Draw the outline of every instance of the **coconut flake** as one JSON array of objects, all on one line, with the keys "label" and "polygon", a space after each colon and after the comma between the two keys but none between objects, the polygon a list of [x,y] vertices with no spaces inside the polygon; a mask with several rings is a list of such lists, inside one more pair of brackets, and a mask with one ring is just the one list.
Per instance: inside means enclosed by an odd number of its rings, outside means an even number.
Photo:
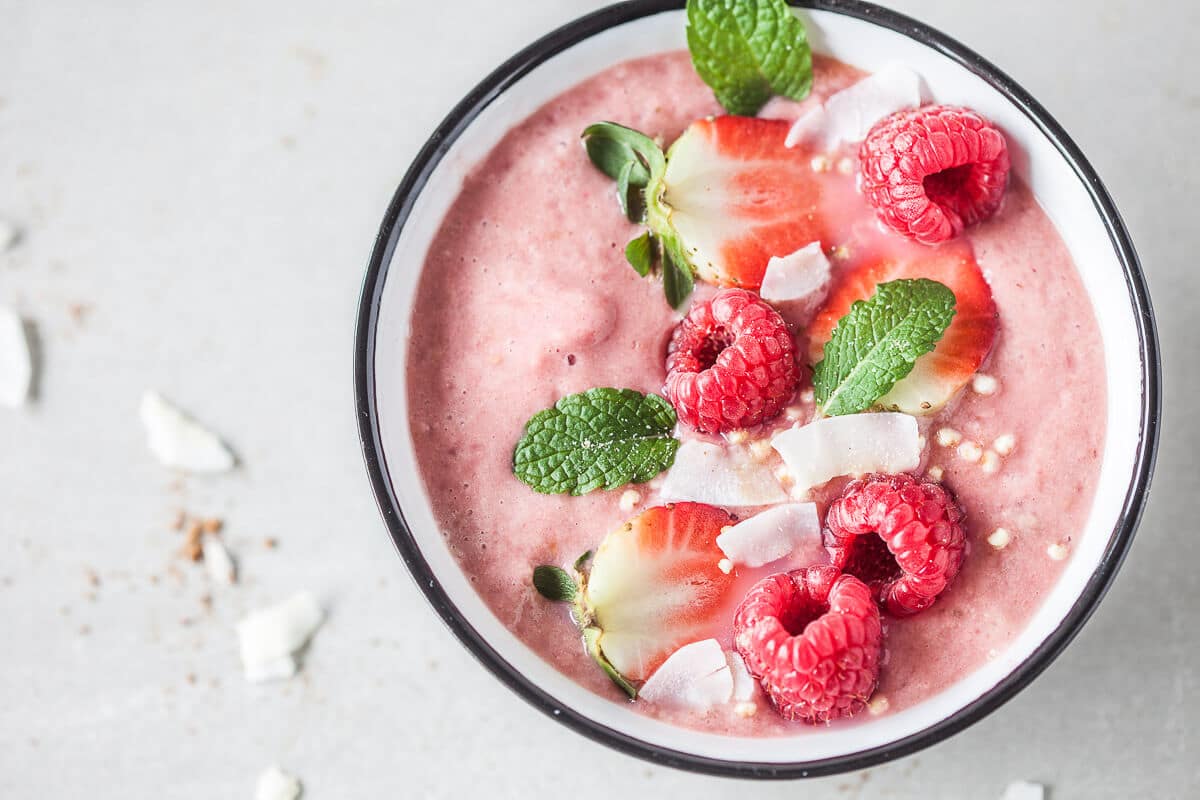
[{"label": "coconut flake", "polygon": [[299,666],[295,658],[291,655],[266,661],[249,666],[244,666],[244,678],[251,683],[263,683],[290,679],[298,672]]},{"label": "coconut flake", "polygon": [[201,544],[202,556],[209,574],[214,581],[219,583],[232,584],[236,583],[237,577],[236,564],[228,550],[218,536],[209,534],[204,536]]},{"label": "coconut flake", "polygon": [[1025,781],[1018,781],[1010,784],[1007,788],[1001,800],[1044,800],[1045,794],[1045,788],[1043,785]]},{"label": "coconut flake", "polygon": [[663,706],[705,711],[716,705],[728,702],[734,690],[733,677],[724,651],[715,639],[707,639],[683,646],[670,655],[664,663],[648,678],[638,693],[639,698]]},{"label": "coconut flake", "polygon": [[755,697],[758,685],[746,666],[744,660],[738,653],[730,651],[726,653],[727,664],[732,678],[732,702],[741,703],[752,701]]},{"label": "coconut flake", "polygon": [[802,543],[820,535],[820,524],[815,503],[790,503],[776,506],[725,529],[716,538],[716,544],[734,564],[743,564],[750,567],[760,567],[788,556]]},{"label": "coconut flake", "polygon": [[765,272],[760,290],[761,298],[772,302],[801,301],[806,305],[814,307],[824,300],[830,277],[830,265],[819,241],[811,243],[787,256],[770,258]]},{"label": "coconut flake", "polygon": [[773,475],[770,467],[750,457],[743,448],[727,448],[719,444],[690,440],[679,446],[673,465],[664,478],[660,493],[663,501],[692,501],[725,506],[758,506],[786,502],[787,496]]},{"label": "coconut flake", "polygon": [[[825,105],[819,103],[801,116],[794,122],[785,139],[785,146],[791,148],[802,142],[821,139],[828,125],[827,111]],[[830,163],[828,157],[818,156],[820,160],[814,159],[812,163],[814,171],[822,172],[828,170]]]},{"label": "coconut flake", "polygon": [[22,406],[28,398],[33,374],[33,365],[30,345],[23,320],[11,309],[0,307],[0,405],[16,408]]},{"label": "coconut flake", "polygon": [[771,443],[783,459],[795,481],[795,490],[806,491],[838,476],[877,472],[896,473],[913,471],[919,466],[921,457],[920,438],[916,419],[908,414],[885,412],[857,414],[825,418],[802,427],[790,429],[775,436]]},{"label": "coconut flake", "polygon": [[323,613],[312,593],[302,592],[279,604],[254,612],[237,624],[237,631],[245,676],[251,683],[290,677],[298,669],[293,655],[305,645],[323,621]]},{"label": "coconut flake", "polygon": [[801,142],[814,140],[827,149],[833,149],[843,142],[852,143],[862,141],[877,122],[888,115],[907,108],[915,108],[921,105],[920,78],[915,72],[899,64],[891,64],[828,98],[823,106],[813,109],[798,119],[789,132],[785,142],[789,148]]},{"label": "coconut flake", "polygon": [[236,460],[231,450],[213,433],[172,405],[156,392],[148,391],[143,394],[140,410],[140,415],[147,432],[149,448],[163,464],[192,472],[209,473],[228,471],[235,466]]},{"label": "coconut flake", "polygon": [[255,800],[295,800],[301,796],[301,784],[296,778],[283,772],[277,765],[272,765],[262,772],[257,781],[255,793]]}]

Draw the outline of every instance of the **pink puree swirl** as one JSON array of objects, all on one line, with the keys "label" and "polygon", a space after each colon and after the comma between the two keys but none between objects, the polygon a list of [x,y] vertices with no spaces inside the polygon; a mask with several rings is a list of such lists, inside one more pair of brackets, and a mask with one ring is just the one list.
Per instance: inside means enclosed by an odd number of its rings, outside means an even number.
[{"label": "pink puree swirl", "polygon": [[[601,385],[661,392],[666,342],[678,318],[664,302],[660,284],[638,277],[623,259],[623,245],[640,232],[617,210],[613,183],[589,163],[578,136],[589,123],[610,119],[671,141],[694,119],[721,112],[682,51],[621,63],[564,92],[508,133],[470,175],[428,252],[413,313],[407,383],[414,444],[423,479],[442,533],[465,573],[502,623],[551,664],[589,689],[620,703],[624,698],[586,656],[564,606],[541,600],[529,583],[534,565],[570,562],[630,515],[617,507],[621,490],[578,497],[538,495],[512,476],[511,455],[528,417],[565,395]],[[884,664],[876,697],[886,697],[891,713],[932,697],[986,662],[1018,635],[1059,577],[1065,562],[1048,558],[1047,547],[1081,534],[1091,502],[1104,438],[1104,368],[1096,319],[1072,259],[1052,224],[1021,180],[1013,180],[1000,214],[966,234],[993,289],[1001,320],[997,344],[983,372],[996,378],[1000,389],[988,397],[964,390],[957,402],[922,424],[930,439],[927,463],[945,468],[944,481],[967,511],[968,554],[962,572],[933,608],[910,619],[886,621]],[[826,172],[828,208],[852,253],[889,247],[849,176]],[[719,708],[704,716],[672,715],[640,702],[634,706],[684,725],[753,736],[798,731],[803,723],[784,723],[766,707],[747,720]],[[986,445],[1002,434],[1015,436],[1016,448],[991,475],[935,443],[934,432],[944,426]],[[814,97],[821,98],[855,81],[862,73],[837,61],[817,59]],[[998,551],[985,540],[999,526],[1012,532],[1012,543]],[[793,118],[797,105],[775,100],[763,113]],[[729,647],[733,613],[715,636]],[[641,487],[648,505],[655,501],[652,485]]]}]

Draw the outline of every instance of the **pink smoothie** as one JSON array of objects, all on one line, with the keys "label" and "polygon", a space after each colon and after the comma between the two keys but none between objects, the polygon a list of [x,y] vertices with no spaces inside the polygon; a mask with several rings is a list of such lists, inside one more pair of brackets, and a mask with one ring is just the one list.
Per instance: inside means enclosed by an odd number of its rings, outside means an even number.
[{"label": "pink smoothie", "polygon": [[[427,491],[442,533],[463,569],[498,618],[547,661],[591,690],[621,703],[624,697],[589,660],[564,606],[540,599],[529,582],[536,564],[569,563],[632,514],[617,507],[621,490],[576,497],[539,495],[512,476],[512,452],[528,418],[565,395],[601,385],[662,392],[666,343],[679,318],[664,301],[660,283],[638,277],[624,260],[623,245],[641,231],[617,210],[613,182],[590,165],[578,137],[588,123],[611,119],[671,142],[692,120],[721,111],[682,51],[623,63],[568,90],[510,131],[469,176],[428,252],[412,320],[408,386],[414,444]],[[1000,214],[965,233],[992,287],[1000,318],[999,338],[982,372],[997,379],[992,395],[965,389],[948,408],[920,422],[929,439],[926,466],[937,467],[967,513],[968,552],[961,573],[932,608],[907,620],[886,619],[885,658],[875,698],[886,698],[891,713],[927,699],[982,665],[1018,636],[1066,564],[1046,552],[1055,543],[1069,549],[1083,529],[1098,473],[1104,434],[1104,372],[1097,321],[1067,249],[1024,183],[1013,179]],[[880,231],[850,176],[835,169],[822,173],[828,210],[844,240],[835,270],[897,244]],[[687,725],[754,735],[803,730],[803,723],[784,723],[765,706],[747,720],[718,708],[705,717],[665,713],[641,701],[634,708]],[[944,427],[988,448],[1000,436],[1011,436],[1016,445],[991,473],[935,442]],[[862,73],[839,62],[817,58],[814,97],[820,99],[860,78]],[[1001,526],[1012,534],[1008,546],[997,550],[986,539]],[[776,101],[763,114],[793,117],[797,105]],[[654,482],[640,487],[643,508],[656,503]],[[731,624],[712,632],[728,648]],[[815,499],[823,503],[841,487],[836,481]],[[806,371],[797,406],[806,413],[803,390],[809,387]],[[807,558],[822,559],[819,547],[812,547]]]}]

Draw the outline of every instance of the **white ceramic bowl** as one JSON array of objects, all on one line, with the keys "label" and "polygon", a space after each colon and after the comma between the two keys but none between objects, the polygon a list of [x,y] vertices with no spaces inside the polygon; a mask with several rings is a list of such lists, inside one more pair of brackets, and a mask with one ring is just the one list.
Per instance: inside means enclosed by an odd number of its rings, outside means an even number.
[{"label": "white ceramic bowl", "polygon": [[980,719],[1025,686],[1062,650],[1094,610],[1126,553],[1140,516],[1153,467],[1159,409],[1159,366],[1152,312],[1136,255],[1117,210],[1089,164],[1054,120],[1014,82],[971,51],[933,29],[889,11],[854,0],[819,0],[802,3],[814,48],[869,71],[898,60],[920,72],[937,101],[970,105],[1003,127],[1015,154],[1014,165],[1057,227],[1079,268],[1101,324],[1108,381],[1107,434],[1103,465],[1088,522],[1064,574],[1025,630],[1001,655],[941,693],[907,710],[854,724],[811,729],[790,738],[749,739],[688,730],[662,723],[586,691],[542,660],[497,620],[464,576],[438,532],[419,474],[409,433],[405,369],[411,307],[428,246],[467,173],[509,129],[554,96],[618,61],[686,47],[682,0],[645,0],[610,7],[563,27],[527,48],[490,75],[451,112],[418,156],[387,210],[364,284],[357,332],[356,387],[361,437],[370,478],[386,523],[399,551],[435,610],[487,668],[538,708],[599,741],[644,758],[697,771],[764,777],[798,777],[866,767],[933,743]]}]

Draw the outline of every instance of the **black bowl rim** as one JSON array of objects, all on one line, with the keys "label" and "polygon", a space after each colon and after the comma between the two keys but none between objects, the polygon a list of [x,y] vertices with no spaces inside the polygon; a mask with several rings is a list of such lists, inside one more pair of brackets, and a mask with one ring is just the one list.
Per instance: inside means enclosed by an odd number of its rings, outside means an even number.
[{"label": "black bowl rim", "polygon": [[531,44],[496,69],[455,106],[424,145],[393,196],[379,231],[363,284],[356,327],[354,386],[360,438],[367,472],[382,515],[398,551],[422,592],[448,627],[487,669],[535,708],[599,743],[657,764],[718,776],[781,779],[819,776],[869,767],[928,747],[982,719],[1010,699],[1049,666],[1080,630],[1107,591],[1131,544],[1143,510],[1154,469],[1159,434],[1161,366],[1154,315],[1139,260],[1123,220],[1103,183],[1074,142],[1038,102],[998,68],[949,36],[904,15],[861,0],[792,0],[793,5],[838,13],[891,29],[934,49],[989,83],[1027,116],[1052,143],[1087,188],[1121,262],[1138,329],[1141,369],[1140,438],[1130,485],[1105,553],[1081,594],[1061,623],[1019,667],[973,702],[926,729],[885,746],[808,762],[774,763],[723,760],[660,747],[606,727],[561,704],[506,662],[480,635],[452,603],[422,555],[394,495],[381,446],[374,371],[375,340],[381,294],[396,241],[418,195],[447,150],[483,109],[539,64],[580,41],[624,22],[684,7],[684,0],[634,0],[612,5],[568,23]]}]

